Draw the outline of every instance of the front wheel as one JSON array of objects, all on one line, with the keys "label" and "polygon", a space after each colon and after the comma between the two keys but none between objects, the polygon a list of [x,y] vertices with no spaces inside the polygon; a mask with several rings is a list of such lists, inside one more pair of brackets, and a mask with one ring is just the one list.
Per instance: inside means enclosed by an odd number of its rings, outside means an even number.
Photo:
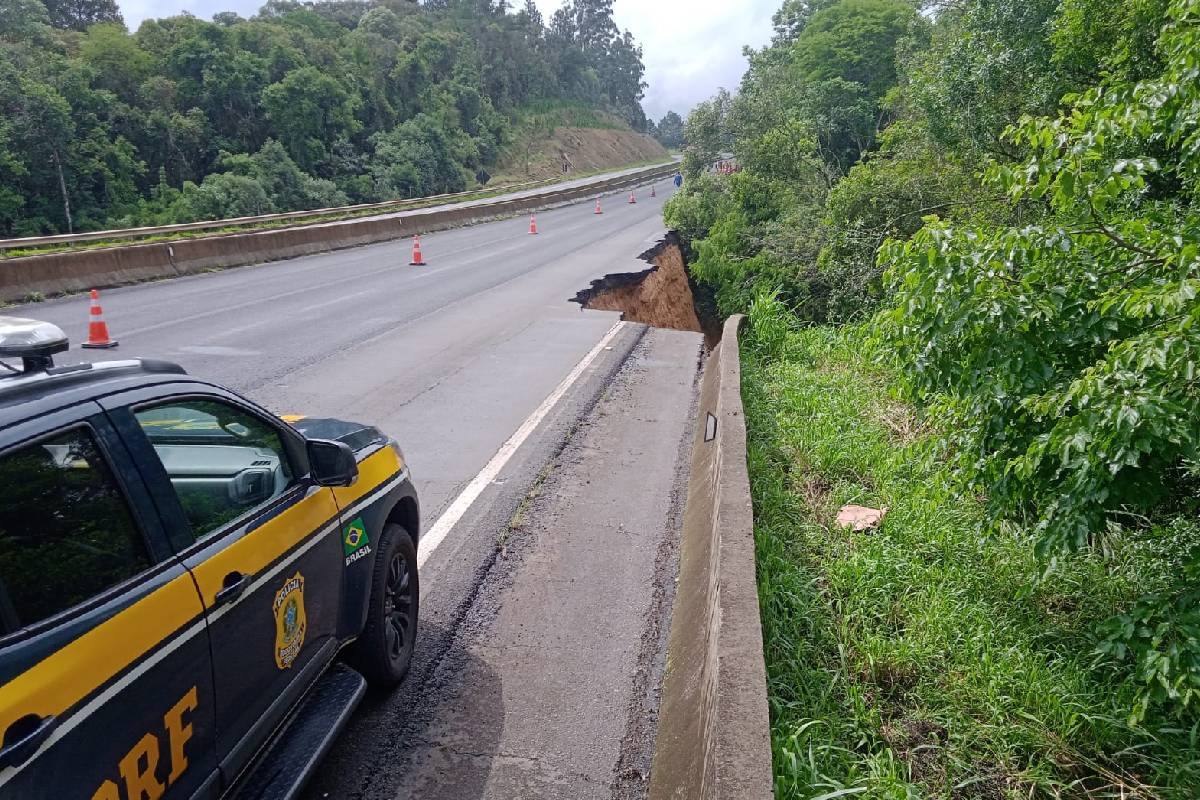
[{"label": "front wheel", "polygon": [[384,528],[373,570],[368,613],[364,630],[350,651],[349,660],[373,685],[388,687],[399,683],[408,671],[412,658],[416,638],[419,601],[419,585],[416,547],[411,536],[402,525],[388,523]]}]

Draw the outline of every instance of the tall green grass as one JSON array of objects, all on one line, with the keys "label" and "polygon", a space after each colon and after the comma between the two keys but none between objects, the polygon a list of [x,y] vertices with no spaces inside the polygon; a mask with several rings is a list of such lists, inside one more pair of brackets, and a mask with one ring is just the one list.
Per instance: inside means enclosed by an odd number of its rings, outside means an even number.
[{"label": "tall green grass", "polygon": [[[1107,552],[1076,556],[1044,580],[1030,540],[1018,525],[985,531],[981,498],[963,492],[923,418],[895,398],[892,375],[873,358],[859,328],[791,330],[777,307],[759,303],[743,345],[743,388],[750,439],[749,458],[756,522],[759,587],[768,675],[777,797],[782,798],[1101,798],[1200,797],[1197,719],[1150,719],[1135,728],[1126,721],[1136,688],[1127,675],[1095,662],[1096,625],[1154,587],[1170,539],[1197,536],[1197,524],[1178,520],[1114,539]],[[878,530],[856,533],[836,527],[833,517],[846,502],[890,509]]]},{"label": "tall green grass", "polygon": [[611,114],[576,101],[556,100],[543,100],[523,106],[517,110],[515,122],[518,128],[531,125],[551,130],[560,126],[571,126],[585,128],[617,130],[627,130],[629,126]]}]

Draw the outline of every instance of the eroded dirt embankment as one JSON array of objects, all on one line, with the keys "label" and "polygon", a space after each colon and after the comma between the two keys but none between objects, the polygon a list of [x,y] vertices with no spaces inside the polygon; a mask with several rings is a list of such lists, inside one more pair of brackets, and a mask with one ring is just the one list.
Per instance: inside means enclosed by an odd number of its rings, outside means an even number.
[{"label": "eroded dirt embankment", "polygon": [[494,179],[519,181],[534,180],[567,179],[599,170],[620,169],[631,165],[659,160],[666,161],[669,154],[658,142],[648,135],[625,128],[593,128],[573,126],[557,126],[542,139],[521,141],[511,147],[502,163],[496,168]]},{"label": "eroded dirt embankment", "polygon": [[622,319],[662,328],[705,333],[710,346],[719,338],[719,331],[714,319],[710,325],[706,315],[699,312],[695,288],[689,276],[677,235],[670,231],[656,246],[638,256],[652,265],[649,269],[637,272],[611,274],[592,282],[590,287],[579,292],[572,300],[587,309],[622,311]]}]

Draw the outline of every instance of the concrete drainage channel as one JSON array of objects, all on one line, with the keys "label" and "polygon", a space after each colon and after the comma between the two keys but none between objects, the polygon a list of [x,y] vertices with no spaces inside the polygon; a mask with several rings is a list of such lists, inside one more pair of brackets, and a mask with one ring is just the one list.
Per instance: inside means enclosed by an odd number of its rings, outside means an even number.
[{"label": "concrete drainage channel", "polygon": [[679,553],[679,574],[671,622],[655,749],[649,783],[649,800],[737,798],[751,800],[773,796],[771,751],[765,667],[757,590],[752,508],[746,457],[746,431],[741,396],[738,333],[745,317],[731,316],[718,331],[698,306],[677,238],[672,234],[640,257],[653,265],[642,272],[608,275],[574,297],[583,307],[623,311],[623,319],[666,328],[705,332],[712,350],[704,368]]},{"label": "concrete drainage channel", "polygon": [[649,800],[676,798],[768,798],[773,795],[771,749],[761,626],[757,592],[752,508],[746,457],[746,432],[741,398],[738,330],[744,319],[739,314],[726,320],[722,337],[705,366],[693,446],[691,470],[680,547],[679,579],[672,619],[658,733],[649,789]]}]

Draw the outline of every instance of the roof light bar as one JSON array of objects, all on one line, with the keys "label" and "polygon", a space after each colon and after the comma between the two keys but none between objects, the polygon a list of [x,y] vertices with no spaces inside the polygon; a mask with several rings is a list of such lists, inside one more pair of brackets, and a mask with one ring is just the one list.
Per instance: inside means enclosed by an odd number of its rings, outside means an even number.
[{"label": "roof light bar", "polygon": [[60,328],[50,323],[25,318],[0,316],[0,357],[20,357],[23,361],[25,371],[37,371],[53,366],[53,354],[69,350],[69,340]]}]

